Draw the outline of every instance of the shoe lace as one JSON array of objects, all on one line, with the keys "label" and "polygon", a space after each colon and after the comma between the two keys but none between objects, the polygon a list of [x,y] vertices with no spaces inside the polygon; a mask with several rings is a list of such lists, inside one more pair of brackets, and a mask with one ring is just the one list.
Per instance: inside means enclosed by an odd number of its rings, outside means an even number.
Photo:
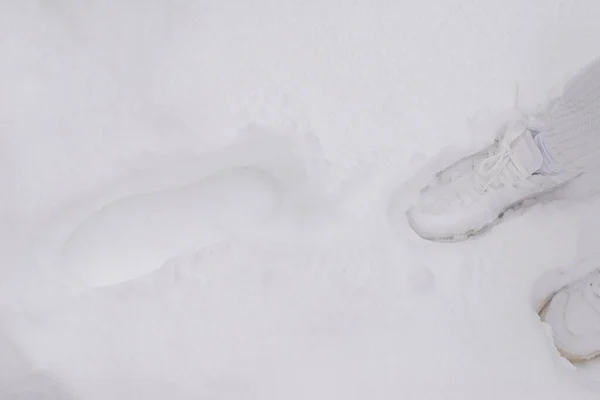
[{"label": "shoe lace", "polygon": [[480,195],[492,190],[502,187],[510,187],[514,188],[527,187],[531,187],[535,185],[527,180],[530,174],[514,156],[513,143],[521,137],[529,128],[528,122],[524,117],[516,121],[512,126],[508,128],[504,137],[497,145],[497,149],[490,155],[481,161],[478,167],[474,169],[474,183],[471,195]]}]

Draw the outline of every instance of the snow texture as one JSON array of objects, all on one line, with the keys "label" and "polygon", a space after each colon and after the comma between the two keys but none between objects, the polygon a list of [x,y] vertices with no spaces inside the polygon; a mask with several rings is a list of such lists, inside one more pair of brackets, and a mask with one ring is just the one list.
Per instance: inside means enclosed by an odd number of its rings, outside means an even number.
[{"label": "snow texture", "polygon": [[531,301],[533,286],[544,273],[595,255],[600,232],[599,201],[592,193],[593,177],[578,182],[547,200],[510,216],[484,236],[458,244],[428,243],[409,229],[404,213],[433,172],[491,142],[514,103],[516,84],[521,107],[542,104],[567,77],[595,57],[600,46],[600,2],[435,0],[404,2],[380,0],[256,1],[129,0],[120,2],[60,0],[0,1],[0,270],[0,398],[36,400],[348,399],[597,399],[597,365],[575,366],[560,358]]}]

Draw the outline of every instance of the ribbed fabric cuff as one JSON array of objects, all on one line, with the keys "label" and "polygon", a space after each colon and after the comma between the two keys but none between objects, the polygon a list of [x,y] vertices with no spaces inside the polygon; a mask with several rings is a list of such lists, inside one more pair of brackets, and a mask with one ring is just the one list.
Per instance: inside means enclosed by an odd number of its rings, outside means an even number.
[{"label": "ribbed fabric cuff", "polygon": [[547,112],[544,119],[545,131],[544,140],[549,152],[557,163],[570,170],[577,170],[581,171],[596,170],[600,169],[600,60],[597,60],[573,77],[566,86],[562,96],[552,106]]}]

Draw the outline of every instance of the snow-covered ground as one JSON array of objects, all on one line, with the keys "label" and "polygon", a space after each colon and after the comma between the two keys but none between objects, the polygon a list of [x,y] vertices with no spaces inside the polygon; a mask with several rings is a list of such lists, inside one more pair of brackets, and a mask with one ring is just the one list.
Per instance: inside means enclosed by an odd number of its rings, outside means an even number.
[{"label": "snow-covered ground", "polygon": [[[430,173],[457,155],[465,155],[489,142],[501,124],[502,114],[514,106],[516,86],[521,107],[543,103],[569,75],[598,55],[600,44],[600,1],[536,1],[242,0],[205,1],[159,0],[107,2],[98,0],[5,0],[0,3],[0,337],[0,399],[108,400],[213,399],[596,399],[596,367],[576,369],[557,355],[547,326],[541,324],[530,302],[532,286],[544,272],[595,254],[600,231],[599,202],[594,196],[561,197],[513,216],[481,238],[458,244],[427,243],[412,233],[402,215]],[[579,183],[580,195],[590,186]]]}]

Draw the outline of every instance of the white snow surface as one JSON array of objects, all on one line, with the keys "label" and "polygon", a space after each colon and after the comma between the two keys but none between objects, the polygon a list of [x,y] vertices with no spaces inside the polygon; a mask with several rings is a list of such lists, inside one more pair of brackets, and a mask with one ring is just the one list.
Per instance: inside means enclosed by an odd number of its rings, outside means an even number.
[{"label": "white snow surface", "polygon": [[600,1],[443,0],[409,1],[156,0],[107,2],[99,0],[5,0],[0,3],[0,273],[0,398],[37,400],[324,399],[598,399],[597,369],[571,366],[553,347],[549,327],[541,323],[530,300],[533,285],[544,272],[593,256],[598,244],[600,202],[589,192],[590,182],[580,184],[577,198],[569,191],[514,215],[482,237],[458,244],[428,243],[409,229],[403,214],[433,171],[490,143],[514,103],[516,85],[521,106],[543,103],[557,85],[596,56],[600,45]]}]

